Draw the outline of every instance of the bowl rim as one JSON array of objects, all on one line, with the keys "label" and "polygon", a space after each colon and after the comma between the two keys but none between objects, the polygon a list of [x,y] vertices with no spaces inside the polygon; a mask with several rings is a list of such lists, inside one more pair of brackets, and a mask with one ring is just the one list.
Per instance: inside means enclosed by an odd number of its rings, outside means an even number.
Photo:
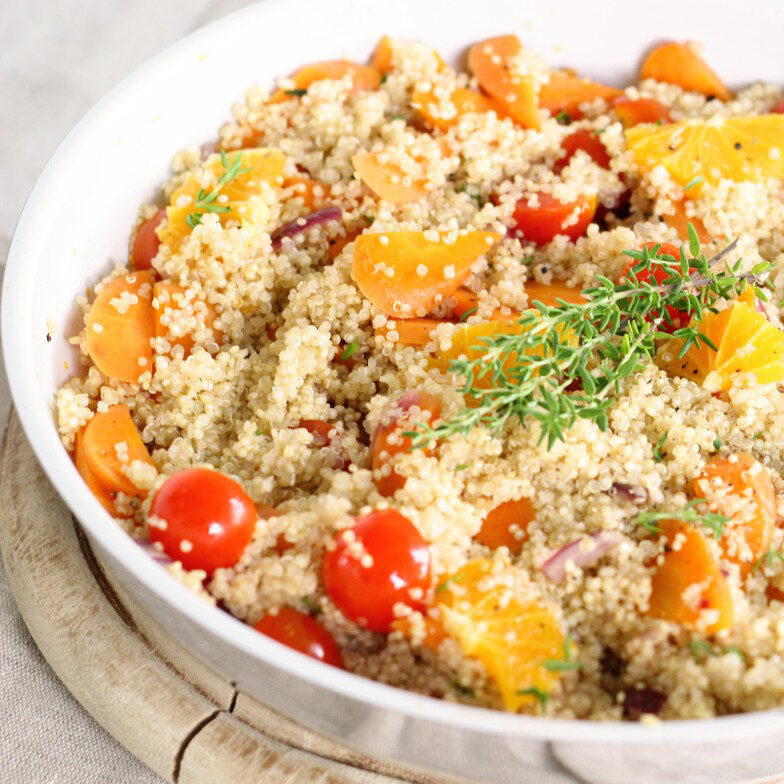
[{"label": "bowl rim", "polygon": [[212,39],[275,7],[304,5],[311,0],[264,0],[233,12],[179,39],[133,70],[96,102],[62,140],[42,171],[23,206],[9,248],[0,303],[2,344],[11,396],[22,428],[44,472],[76,519],[93,539],[162,602],[197,626],[220,638],[222,642],[300,679],[353,700],[398,713],[487,734],[571,743],[609,743],[620,745],[711,743],[784,727],[784,708],[700,719],[672,720],[649,726],[635,723],[549,718],[506,713],[502,711],[451,703],[394,687],[318,662],[256,632],[251,626],[206,603],[161,567],[116,524],[82,481],[59,438],[52,419],[32,403],[38,395],[33,365],[25,359],[25,344],[15,325],[23,322],[23,299],[17,292],[31,289],[34,267],[23,262],[35,253],[36,238],[46,203],[57,189],[59,168],[73,152],[81,138],[99,118],[121,104],[127,89],[164,71],[168,62],[195,55]]}]

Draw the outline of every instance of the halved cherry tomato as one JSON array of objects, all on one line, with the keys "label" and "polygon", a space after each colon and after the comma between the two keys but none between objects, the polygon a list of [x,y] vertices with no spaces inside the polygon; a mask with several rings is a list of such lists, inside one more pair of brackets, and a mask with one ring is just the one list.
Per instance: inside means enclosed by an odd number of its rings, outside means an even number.
[{"label": "halved cherry tomato", "polygon": [[348,460],[342,453],[337,424],[319,420],[301,420],[297,424],[292,426],[292,428],[304,428],[311,434],[312,438],[311,447],[315,449],[330,447],[336,452],[336,459],[333,467],[340,470],[344,470],[347,468]]},{"label": "halved cherry tomato", "polygon": [[538,206],[529,206],[529,196],[525,196],[517,203],[513,216],[518,235],[539,245],[546,245],[557,235],[562,234],[574,241],[585,233],[595,214],[597,202],[596,197],[581,196],[573,202],[564,203],[545,193],[538,193]]},{"label": "halved cherry tomato", "polygon": [[771,108],[770,113],[784,113],[784,97]]},{"label": "halved cherry tomato", "polygon": [[389,632],[394,619],[393,608],[396,603],[401,603],[420,611],[424,608],[424,596],[430,585],[430,554],[428,545],[414,525],[395,509],[384,509],[356,519],[353,528],[337,532],[327,550],[323,565],[323,575],[327,592],[330,598],[347,617],[363,627],[382,633]]},{"label": "halved cherry tomato", "polygon": [[252,537],[257,517],[256,507],[239,483],[222,473],[206,468],[197,467],[184,470],[167,479],[155,494],[150,509],[149,516],[155,518],[148,526],[148,534],[151,541],[161,543],[166,554],[172,559],[181,561],[185,570],[202,569],[209,575],[217,568],[230,567],[236,564]]},{"label": "halved cherry tomato", "polygon": [[318,660],[339,668],[343,667],[342,655],[338,646],[328,631],[310,616],[288,607],[281,607],[277,613],[266,615],[253,627],[258,631],[291,648]]},{"label": "halved cherry tomato", "polygon": [[646,98],[632,99],[623,95],[614,99],[612,106],[624,126],[628,128],[643,123],[655,123],[659,124],[672,122],[672,118],[667,107],[655,99]]},{"label": "halved cherry tomato", "polygon": [[[372,469],[374,473],[376,487],[383,496],[389,497],[405,485],[406,477],[401,476],[393,468],[388,474],[382,469],[395,455],[411,450],[412,442],[410,438],[401,434],[417,421],[423,421],[429,413],[428,424],[432,424],[441,414],[441,401],[433,395],[415,390],[398,397],[393,407],[394,413],[378,426],[372,440]],[[420,411],[413,416],[411,410],[415,407]],[[432,449],[424,448],[425,454],[432,454]]]},{"label": "halved cherry tomato", "polygon": [[579,150],[586,152],[597,165],[605,169],[609,169],[611,160],[606,148],[594,130],[583,128],[577,130],[563,139],[561,146],[566,154],[555,163],[554,170],[559,173],[569,162],[575,153]]},{"label": "halved cherry tomato", "polygon": [[151,267],[152,259],[157,255],[161,240],[157,236],[156,229],[166,215],[166,209],[162,208],[150,218],[143,222],[139,227],[133,241],[131,251],[131,260],[136,270],[145,270]]},{"label": "halved cherry tomato", "polygon": [[[669,323],[665,320],[658,326],[661,331],[671,333],[688,325],[691,318],[689,313],[668,305],[666,309],[670,319]],[[651,284],[651,279],[660,285],[671,275],[666,267],[660,264],[652,263],[649,269],[636,273],[638,281]],[[671,243],[662,243],[648,242],[643,244],[642,249],[649,249],[660,243],[659,255],[671,255],[675,260],[680,260],[680,249]],[[625,279],[635,265],[640,263],[631,258],[626,265],[620,277],[621,282]]]}]

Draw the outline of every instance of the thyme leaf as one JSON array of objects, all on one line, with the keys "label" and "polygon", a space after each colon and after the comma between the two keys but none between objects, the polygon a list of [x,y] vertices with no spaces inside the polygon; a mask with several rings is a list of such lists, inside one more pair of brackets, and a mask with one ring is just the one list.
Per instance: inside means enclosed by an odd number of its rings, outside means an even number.
[{"label": "thyme leaf", "polygon": [[674,519],[684,522],[702,525],[711,531],[715,539],[719,539],[723,534],[725,524],[731,519],[727,516],[711,512],[700,513],[697,508],[706,503],[705,499],[696,499],[688,502],[678,510],[670,511],[653,511],[643,512],[637,515],[632,522],[641,525],[653,534],[659,534],[663,530],[655,524],[663,520]]},{"label": "thyme leaf", "polygon": [[218,180],[214,188],[208,192],[203,189],[199,189],[194,205],[195,211],[188,214],[185,219],[188,226],[193,228],[201,223],[203,213],[226,213],[231,211],[231,207],[216,202],[224,186],[241,174],[248,172],[251,168],[242,168],[242,154],[238,153],[230,163],[226,151],[221,151],[220,154],[224,172]]}]

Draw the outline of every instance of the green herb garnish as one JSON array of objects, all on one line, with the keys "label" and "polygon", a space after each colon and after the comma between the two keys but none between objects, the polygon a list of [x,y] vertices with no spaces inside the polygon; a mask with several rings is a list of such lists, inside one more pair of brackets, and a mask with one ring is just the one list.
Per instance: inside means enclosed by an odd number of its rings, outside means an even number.
[{"label": "green herb garnish", "polygon": [[341,360],[348,360],[358,351],[359,347],[359,343],[357,339],[354,339],[347,345],[343,351],[340,356]]},{"label": "green herb garnish", "polygon": [[729,653],[737,655],[746,664],[746,655],[738,645],[729,645],[721,647],[715,647],[706,640],[694,639],[689,642],[689,647],[695,660],[699,662],[709,656],[717,656],[724,655]]},{"label": "green herb garnish", "polygon": [[542,666],[546,669],[553,672],[568,671],[572,671],[580,668],[583,664],[574,657],[571,638],[568,634],[564,639],[563,646],[563,659],[550,659],[542,661]]},{"label": "green herb garnish", "polygon": [[705,178],[701,175],[695,177],[688,183],[683,187],[683,190],[686,191],[704,182]]},{"label": "green herb garnish", "polygon": [[534,696],[537,700],[542,711],[545,711],[550,696],[548,692],[534,686],[524,689],[518,690],[516,694],[523,696]]},{"label": "green herb garnish", "polygon": [[207,192],[203,189],[199,190],[193,207],[201,212],[192,212],[187,215],[185,220],[190,229],[200,224],[204,213],[225,213],[231,211],[230,206],[215,203],[224,186],[233,180],[239,175],[248,172],[251,168],[241,168],[242,154],[238,153],[230,163],[226,152],[222,150],[220,154],[224,172],[212,190]]},{"label": "green herb garnish", "polygon": [[469,317],[478,311],[478,306],[476,306],[464,312],[460,317],[459,321],[462,323],[466,321]]},{"label": "green herb garnish", "polygon": [[453,682],[453,686],[455,690],[464,695],[473,698],[475,694],[474,690],[471,688],[463,685],[457,681]]},{"label": "green herb garnish", "polygon": [[318,605],[311,599],[307,596],[303,596],[301,599],[302,604],[306,607],[310,615],[317,615],[322,612],[322,608]]},{"label": "green herb garnish", "polygon": [[459,472],[467,469],[469,465],[465,464],[461,464],[463,463],[456,465],[454,469],[455,472]]},{"label": "green herb garnish", "polygon": [[[693,346],[714,344],[699,328],[704,311],[716,312],[716,301],[740,294],[748,283],[760,284],[772,265],[763,262],[747,273],[742,272],[742,260],[732,263],[725,260],[738,244],[736,240],[709,261],[703,254],[694,227],[689,224],[689,249],[680,248],[679,259],[660,253],[660,244],[640,251],[625,251],[636,263],[621,283],[597,275],[597,286],[583,291],[586,303],[559,302],[551,307],[538,301],[518,319],[519,330],[478,339],[479,357],[452,361],[449,370],[466,380],[459,390],[471,403],[451,418],[444,419],[435,427],[416,422],[406,434],[417,448],[456,434],[464,435],[481,424],[497,435],[508,421],[536,420],[540,428],[539,441],[550,447],[565,438],[564,432],[580,418],[594,422],[602,432],[608,428],[608,410],[620,392],[622,381],[647,367],[656,352],[658,341],[675,337],[683,341],[682,355]],[[669,323],[668,307],[673,307],[693,317],[689,325],[670,334],[659,329],[663,323]],[[647,280],[652,265],[665,269],[667,276],[660,282]]]},{"label": "green herb garnish", "polygon": [[564,125],[570,125],[572,121],[570,116],[567,112],[562,110],[555,115],[554,118],[559,124]]},{"label": "green herb garnish", "polygon": [[784,562],[784,555],[776,548],[771,548],[758,559],[753,568],[753,571],[760,570],[763,566],[772,567],[778,561]]},{"label": "green herb garnish", "polygon": [[383,73],[380,79],[380,84],[384,84],[387,80],[388,79],[388,75],[386,72],[384,75]]},{"label": "green herb garnish", "polygon": [[307,89],[299,88],[294,89],[284,90],[285,94],[289,96],[296,97],[301,97],[307,94]]},{"label": "green herb garnish", "polygon": [[726,516],[711,512],[701,513],[697,511],[697,507],[706,503],[705,499],[696,499],[686,503],[682,508],[672,511],[651,511],[638,514],[632,522],[641,525],[653,534],[661,534],[661,529],[656,523],[663,520],[676,519],[683,522],[699,524],[709,529],[712,533],[715,539],[719,539],[723,534],[725,524],[731,519]]},{"label": "green herb garnish", "polygon": [[717,437],[713,441],[713,445],[715,450],[720,450],[722,446],[722,440]]},{"label": "green herb garnish", "polygon": [[660,438],[657,442],[655,446],[653,451],[653,455],[655,462],[660,463],[663,461],[663,456],[661,450],[668,436],[668,432],[665,432]]},{"label": "green herb garnish", "polygon": [[438,594],[447,589],[448,586],[453,583],[458,582],[463,578],[466,569],[461,569],[452,576],[448,578],[441,583],[435,588],[434,593]]}]

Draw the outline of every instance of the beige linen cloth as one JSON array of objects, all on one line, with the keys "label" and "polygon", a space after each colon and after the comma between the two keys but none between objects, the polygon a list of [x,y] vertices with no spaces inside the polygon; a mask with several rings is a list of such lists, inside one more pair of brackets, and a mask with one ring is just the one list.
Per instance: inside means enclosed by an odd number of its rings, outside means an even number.
[{"label": "beige linen cloth", "polygon": [[[2,274],[15,223],[27,196],[43,166],[71,127],[108,89],[146,59],[194,29],[247,4],[247,0],[0,0],[0,176],[3,182],[0,203],[0,278]],[[20,617],[0,563],[0,783],[5,784],[151,784],[161,781],[101,728],[68,693],[37,650]],[[0,361],[0,434],[5,430],[10,402],[4,367]]]}]

